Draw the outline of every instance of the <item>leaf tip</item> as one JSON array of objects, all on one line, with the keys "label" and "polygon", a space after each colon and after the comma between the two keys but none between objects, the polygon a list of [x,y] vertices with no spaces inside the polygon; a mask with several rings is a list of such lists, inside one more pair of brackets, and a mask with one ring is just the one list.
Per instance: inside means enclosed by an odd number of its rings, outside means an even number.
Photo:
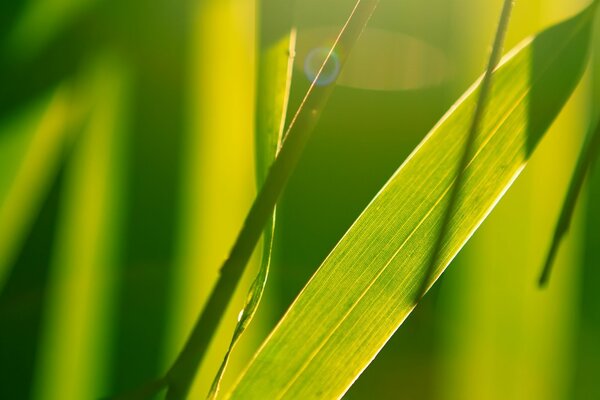
[{"label": "leaf tip", "polygon": [[545,289],[548,285],[554,263],[557,253],[560,242],[561,237],[556,235],[553,240],[550,248],[547,255],[546,260],[538,281],[538,289]]}]

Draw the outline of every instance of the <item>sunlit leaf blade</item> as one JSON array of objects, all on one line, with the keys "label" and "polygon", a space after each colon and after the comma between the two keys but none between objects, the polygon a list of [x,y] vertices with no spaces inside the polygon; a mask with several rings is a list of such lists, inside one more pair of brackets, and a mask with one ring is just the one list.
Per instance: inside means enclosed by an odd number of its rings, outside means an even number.
[{"label": "sunlit leaf blade", "polygon": [[[413,300],[422,278],[455,175],[454,171],[477,97],[478,83],[467,92],[430,133],[388,182],[361,215],[326,259],[259,351],[230,394],[231,398],[336,398],[343,394],[377,354],[415,306]],[[468,164],[458,206],[453,216],[430,286],[443,271],[493,208],[522,170],[533,151],[579,81],[585,64],[594,8],[588,8],[583,13],[528,40],[506,57],[496,71],[487,114],[482,122],[471,159]]]},{"label": "sunlit leaf blade", "polygon": [[[260,189],[281,143],[285,122],[289,97],[296,37],[295,30],[291,27],[284,28],[283,36],[273,40],[271,32],[263,32],[261,39],[261,48],[259,52],[258,69],[255,143],[257,187]],[[263,295],[268,277],[271,260],[276,216],[275,210],[271,219],[267,224],[264,231],[261,259],[258,272],[249,290],[245,306],[240,312],[236,326],[227,352],[210,389],[209,398],[215,398],[218,393],[223,376],[233,349],[255,315]],[[271,10],[273,2],[264,1],[261,8],[262,29],[269,31],[273,24],[274,19],[280,21],[283,16]],[[289,21],[291,26],[291,12],[292,8],[290,3],[284,12],[290,16]],[[286,3],[277,0],[281,4]]]},{"label": "sunlit leaf blade", "polygon": [[600,123],[597,122],[595,128],[591,128],[588,138],[582,149],[572,178],[569,187],[552,239],[542,272],[539,279],[539,286],[545,286],[548,282],[551,274],[554,261],[563,238],[568,232],[576,205],[588,172],[595,161],[600,150]]},{"label": "sunlit leaf blade", "polygon": [[462,189],[462,184],[466,167],[470,159],[481,121],[484,115],[491,86],[493,73],[500,61],[504,45],[505,38],[508,28],[513,6],[513,0],[505,0],[496,34],[489,59],[487,68],[481,80],[479,94],[473,114],[473,118],[468,131],[462,154],[459,158],[459,162],[455,180],[449,192],[446,210],[441,220],[439,233],[431,251],[430,261],[429,261],[424,279],[423,279],[415,301],[417,301],[424,295],[428,288],[427,285],[436,266],[441,249],[444,243],[448,228],[458,201],[460,193]]}]

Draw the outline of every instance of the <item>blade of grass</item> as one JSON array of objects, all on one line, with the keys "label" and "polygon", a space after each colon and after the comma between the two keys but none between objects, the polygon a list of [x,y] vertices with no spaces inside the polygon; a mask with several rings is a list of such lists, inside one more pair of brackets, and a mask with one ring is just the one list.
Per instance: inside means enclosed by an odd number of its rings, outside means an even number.
[{"label": "blade of grass", "polygon": [[[258,90],[256,116],[256,164],[257,186],[259,190],[280,147],[284,130],[292,76],[292,71],[295,48],[296,32],[291,26],[292,20],[291,15],[292,8],[290,3],[285,10],[278,10],[269,0],[261,3],[261,14],[262,29],[258,71]],[[234,330],[231,341],[220,367],[211,386],[208,398],[212,399],[217,397],[223,376],[233,349],[255,315],[263,295],[268,277],[271,260],[276,216],[276,209],[266,226],[263,235],[262,255],[258,272],[249,290],[246,303],[238,317],[238,322]],[[273,34],[269,32],[274,24],[281,24],[281,18],[289,21],[289,27],[284,27],[283,37],[272,39]],[[279,11],[283,11],[288,14],[286,19]],[[275,0],[281,4],[286,4],[280,0]]]},{"label": "blade of grass", "polygon": [[539,287],[544,287],[548,284],[555,258],[562,240],[569,230],[577,201],[582,189],[587,175],[597,158],[600,150],[600,121],[597,121],[595,127],[591,127],[586,142],[582,147],[578,161],[570,183],[568,191],[553,235],[552,240],[538,283]]},{"label": "blade of grass", "polygon": [[441,224],[439,233],[431,252],[430,262],[420,288],[415,299],[415,303],[424,296],[428,288],[427,285],[434,271],[444,244],[453,215],[455,211],[461,190],[464,183],[464,173],[473,151],[473,147],[480,128],[481,122],[485,114],[489,95],[491,89],[493,72],[500,60],[511,15],[514,4],[514,0],[505,0],[503,6],[487,68],[482,79],[478,100],[474,112],[473,117],[465,143],[463,152],[456,171],[456,178],[452,187],[446,211]]},{"label": "blade of grass", "polygon": [[[431,245],[436,239],[455,177],[453,168],[461,158],[465,124],[471,123],[481,81],[477,82],[445,116],[381,190],[325,260],[260,349],[230,394],[232,399],[277,398],[340,398],[373,359],[414,308],[414,300],[427,269]],[[430,284],[437,279],[487,216],[521,172],[535,148],[579,81],[585,66],[594,6],[580,14],[526,41],[508,55],[495,71],[489,106],[495,112],[484,115],[471,158],[467,164],[461,196]],[[547,112],[529,112],[540,108]]]},{"label": "blade of grass", "polygon": [[237,238],[230,254],[221,269],[217,283],[211,293],[205,307],[191,333],[182,351],[167,374],[168,388],[167,399],[180,399],[185,397],[198,367],[203,357],[248,261],[263,232],[264,228],[271,217],[277,201],[296,165],[327,101],[333,89],[333,84],[326,86],[318,85],[322,73],[331,61],[333,52],[339,52],[339,63],[343,66],[349,52],[359,37],[378,4],[378,0],[357,0],[352,11],[313,82],[287,130],[279,153],[273,164]]}]

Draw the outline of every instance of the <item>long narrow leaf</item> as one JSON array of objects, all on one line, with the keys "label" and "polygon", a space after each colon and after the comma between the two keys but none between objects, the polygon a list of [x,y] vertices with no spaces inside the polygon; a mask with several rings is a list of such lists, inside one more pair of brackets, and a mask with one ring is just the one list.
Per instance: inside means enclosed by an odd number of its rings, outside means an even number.
[{"label": "long narrow leaf", "polygon": [[[230,394],[232,398],[254,399],[273,398],[336,398],[343,394],[377,354],[414,308],[414,298],[425,273],[431,248],[435,240],[455,177],[454,168],[458,163],[464,141],[465,129],[472,117],[480,81],[459,100],[382,189],[326,259],[259,351]],[[494,86],[490,96],[489,111],[484,118],[465,172],[464,185],[433,275],[427,286],[431,286],[486,217],[520,173],[540,140],[569,97],[580,78],[585,65],[594,6],[578,15],[526,41],[505,58],[494,74]]]}]

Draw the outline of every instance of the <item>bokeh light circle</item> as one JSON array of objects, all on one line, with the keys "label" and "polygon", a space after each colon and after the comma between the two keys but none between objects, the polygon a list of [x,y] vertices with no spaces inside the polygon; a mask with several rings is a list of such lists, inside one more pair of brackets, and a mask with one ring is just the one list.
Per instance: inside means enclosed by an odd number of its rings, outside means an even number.
[{"label": "bokeh light circle", "polygon": [[[307,55],[305,59],[304,66],[305,75],[310,82],[314,82],[318,74],[330,51],[330,48],[324,47],[318,47],[311,50]],[[330,57],[321,74],[316,81],[317,86],[325,86],[333,83],[336,79],[340,72],[341,66],[339,55],[335,52],[333,52]]]}]

